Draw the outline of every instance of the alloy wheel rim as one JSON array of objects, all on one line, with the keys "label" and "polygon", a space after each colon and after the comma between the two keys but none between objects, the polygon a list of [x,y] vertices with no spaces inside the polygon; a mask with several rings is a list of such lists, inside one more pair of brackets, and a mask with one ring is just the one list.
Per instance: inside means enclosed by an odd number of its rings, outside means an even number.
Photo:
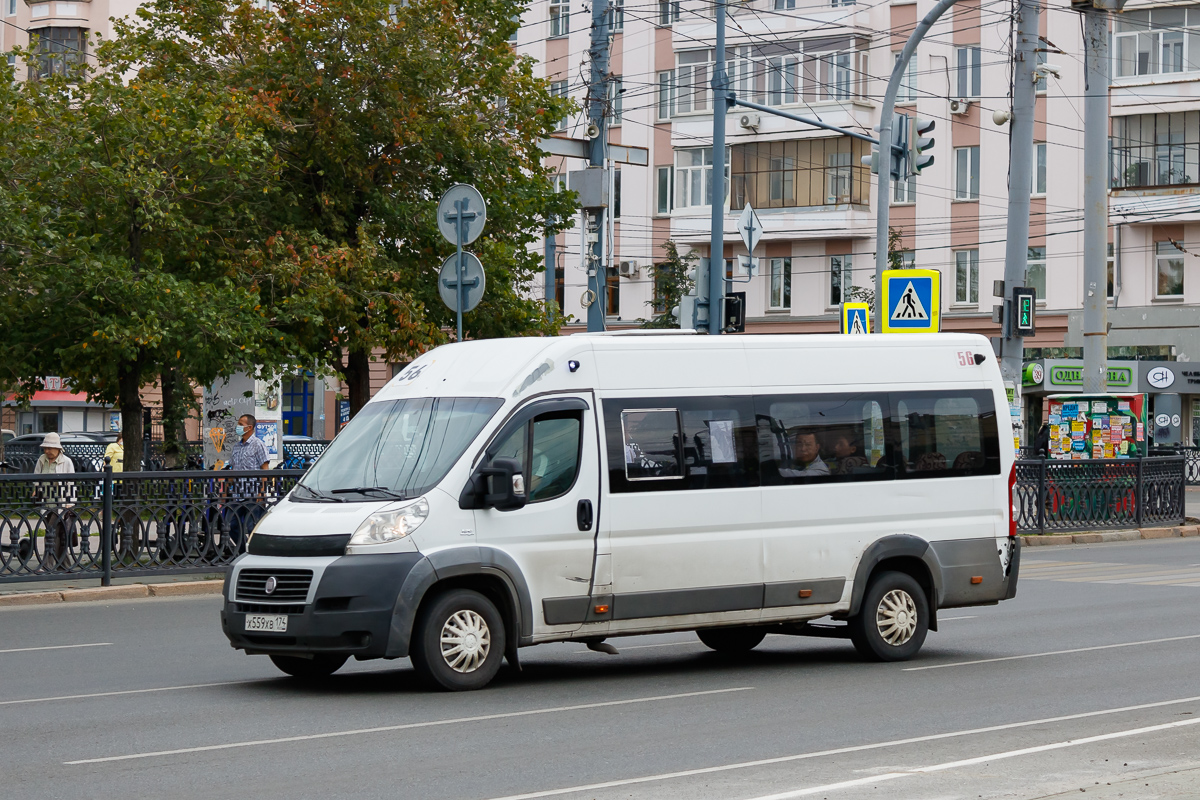
[{"label": "alloy wheel rim", "polygon": [[440,638],[442,656],[446,664],[454,671],[465,674],[470,673],[480,668],[487,659],[491,644],[490,629],[485,619],[475,611],[467,609],[455,612],[444,623]]},{"label": "alloy wheel rim", "polygon": [[876,617],[877,629],[886,643],[893,646],[902,646],[912,639],[917,629],[918,617],[915,602],[910,594],[900,589],[892,589],[882,598],[877,609]]}]

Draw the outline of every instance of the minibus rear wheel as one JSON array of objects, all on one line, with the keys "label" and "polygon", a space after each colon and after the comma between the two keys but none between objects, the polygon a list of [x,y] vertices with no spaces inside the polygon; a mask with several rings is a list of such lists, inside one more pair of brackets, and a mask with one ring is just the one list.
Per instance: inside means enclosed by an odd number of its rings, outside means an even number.
[{"label": "minibus rear wheel", "polygon": [[282,655],[270,655],[270,659],[278,669],[291,676],[303,679],[314,679],[327,677],[342,667],[348,659],[347,655],[328,653],[330,654],[317,654],[310,658]]},{"label": "minibus rear wheel", "polygon": [[865,593],[859,613],[848,621],[852,641],[859,654],[868,660],[887,662],[908,660],[918,653],[927,635],[929,618],[928,603],[924,590],[912,576],[902,572],[888,571],[875,576]]},{"label": "minibus rear wheel", "polygon": [[714,651],[726,654],[737,654],[749,652],[762,642],[766,634],[765,629],[753,627],[727,627],[725,628],[711,628],[698,630],[697,634],[701,642]]},{"label": "minibus rear wheel", "polygon": [[426,683],[443,690],[458,691],[479,689],[488,684],[499,670],[506,646],[506,633],[502,617],[493,602],[479,592],[466,589],[454,589],[434,598],[422,609],[414,634],[410,655],[414,668]]}]

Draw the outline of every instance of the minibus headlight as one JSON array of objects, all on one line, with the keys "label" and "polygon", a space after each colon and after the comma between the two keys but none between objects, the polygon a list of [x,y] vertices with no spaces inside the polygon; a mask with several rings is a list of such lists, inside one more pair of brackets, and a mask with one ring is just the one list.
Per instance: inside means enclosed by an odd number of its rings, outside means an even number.
[{"label": "minibus headlight", "polygon": [[423,497],[414,502],[410,502],[402,506],[388,508],[370,515],[356,530],[349,541],[348,545],[366,545],[381,544],[401,539],[407,536],[424,522],[430,512],[428,503]]}]

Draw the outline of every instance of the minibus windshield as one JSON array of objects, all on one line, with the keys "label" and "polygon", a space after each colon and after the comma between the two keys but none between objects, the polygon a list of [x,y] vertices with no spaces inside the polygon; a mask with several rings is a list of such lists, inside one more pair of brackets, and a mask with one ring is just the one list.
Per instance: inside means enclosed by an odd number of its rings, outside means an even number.
[{"label": "minibus windshield", "polygon": [[417,497],[434,487],[444,476],[503,403],[499,398],[415,398],[370,403],[346,426],[299,483],[292,497],[297,501],[358,502]]}]

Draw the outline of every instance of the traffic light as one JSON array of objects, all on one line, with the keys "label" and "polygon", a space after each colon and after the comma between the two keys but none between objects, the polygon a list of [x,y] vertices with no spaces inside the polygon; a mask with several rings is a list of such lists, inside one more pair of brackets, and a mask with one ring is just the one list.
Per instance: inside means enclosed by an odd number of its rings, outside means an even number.
[{"label": "traffic light", "polygon": [[935,121],[922,119],[914,117],[912,121],[912,129],[908,142],[908,169],[910,175],[918,175],[926,168],[934,163],[934,155],[927,153],[935,145],[935,139],[930,135],[935,127]]},{"label": "traffic light", "polygon": [[878,165],[879,151],[877,146],[872,146],[872,150],[870,155],[861,156],[861,162],[863,166],[869,166],[871,174],[878,174],[879,169]]},{"label": "traffic light", "polygon": [[708,307],[710,259],[702,256],[687,270],[687,277],[692,283],[693,287],[688,296],[682,299],[680,310],[681,314],[679,318],[681,327],[690,327],[699,329],[708,325]]},{"label": "traffic light", "polygon": [[[907,176],[909,128],[909,117],[903,113],[894,115],[891,131],[891,142],[889,162],[890,166],[890,175],[893,181],[898,181]],[[861,157],[861,163],[870,168],[871,173],[878,174],[880,162],[880,146],[873,146],[870,155]]]},{"label": "traffic light", "polygon": [[1014,287],[1012,300],[1013,316],[1013,324],[1011,335],[1023,337],[1034,336],[1035,330],[1036,289],[1027,287]]}]

